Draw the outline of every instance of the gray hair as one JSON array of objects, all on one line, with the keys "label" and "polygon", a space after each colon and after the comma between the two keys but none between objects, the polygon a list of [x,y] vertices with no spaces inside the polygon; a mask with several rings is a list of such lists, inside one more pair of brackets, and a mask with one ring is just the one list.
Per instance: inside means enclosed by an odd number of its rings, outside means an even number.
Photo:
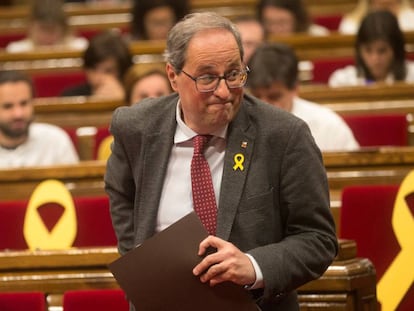
[{"label": "gray hair", "polygon": [[192,13],[187,15],[172,28],[168,34],[166,50],[164,54],[165,60],[173,66],[177,72],[181,72],[181,71],[185,64],[188,45],[193,36],[200,31],[211,29],[225,29],[232,33],[236,40],[240,53],[241,60],[243,58],[244,52],[240,34],[235,25],[228,19],[214,12],[202,12],[198,13]]}]

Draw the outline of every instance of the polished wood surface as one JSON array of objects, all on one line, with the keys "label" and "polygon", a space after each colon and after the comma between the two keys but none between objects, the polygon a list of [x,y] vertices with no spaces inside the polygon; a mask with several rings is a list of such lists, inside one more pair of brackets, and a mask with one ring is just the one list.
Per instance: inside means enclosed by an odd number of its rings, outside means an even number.
[{"label": "polished wood surface", "polygon": [[[10,251],[0,252],[0,291],[29,291],[33,290],[42,291],[48,296],[49,306],[61,306],[62,296],[65,291],[73,289],[85,289],[118,288],[119,286],[106,266],[119,257],[116,248],[88,248],[86,249],[76,249],[49,251]],[[340,246],[338,256],[322,277],[303,286],[298,290],[301,309],[306,311],[316,303],[323,304],[322,310],[344,310],[373,310],[376,302],[375,270],[369,260],[355,257],[357,247],[353,241],[345,240],[339,240]]]}]

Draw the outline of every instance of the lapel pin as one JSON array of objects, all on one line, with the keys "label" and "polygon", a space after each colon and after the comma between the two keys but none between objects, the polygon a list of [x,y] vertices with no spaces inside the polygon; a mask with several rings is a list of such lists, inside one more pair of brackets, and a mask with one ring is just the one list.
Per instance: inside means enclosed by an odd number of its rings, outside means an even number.
[{"label": "lapel pin", "polygon": [[233,170],[241,169],[239,170],[242,171],[244,170],[243,161],[244,163],[244,155],[240,153],[239,153],[234,156],[234,163]]},{"label": "lapel pin", "polygon": [[248,145],[247,141],[243,141],[241,144],[241,147],[245,149],[246,147],[247,149],[247,143]]}]

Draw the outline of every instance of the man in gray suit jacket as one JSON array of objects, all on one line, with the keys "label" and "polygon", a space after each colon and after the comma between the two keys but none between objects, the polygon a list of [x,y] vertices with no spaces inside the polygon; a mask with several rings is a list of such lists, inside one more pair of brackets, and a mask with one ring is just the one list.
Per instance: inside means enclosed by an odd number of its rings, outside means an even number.
[{"label": "man in gray suit jacket", "polygon": [[210,166],[217,203],[217,232],[201,242],[199,250],[201,256],[210,246],[218,250],[208,255],[193,269],[193,273],[210,286],[226,281],[246,286],[262,310],[299,310],[295,289],[303,284],[320,276],[331,263],[337,253],[337,242],[333,220],[330,212],[328,184],[320,152],[306,124],[291,114],[244,94],[243,89],[249,70],[242,64],[243,52],[240,36],[232,23],[221,16],[211,13],[197,13],[188,16],[171,30],[167,42],[167,74],[176,93],[167,97],[146,100],[132,107],[119,108],[114,113],[111,128],[114,140],[105,178],[106,190],[110,197],[111,213],[121,255],[125,253],[193,210],[190,174],[190,165],[193,149],[192,138],[197,135],[212,135],[204,154]]}]

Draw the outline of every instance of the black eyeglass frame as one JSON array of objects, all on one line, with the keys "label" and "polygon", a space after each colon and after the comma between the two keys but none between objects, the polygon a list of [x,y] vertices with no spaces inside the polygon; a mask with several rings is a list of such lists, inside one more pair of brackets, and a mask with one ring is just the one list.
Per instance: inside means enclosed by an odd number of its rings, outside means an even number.
[{"label": "black eyeglass frame", "polygon": [[[183,70],[180,71],[185,74],[188,77],[195,82],[195,85],[198,92],[202,93],[206,93],[213,92],[217,89],[219,85],[221,80],[224,79],[227,87],[230,89],[235,89],[243,87],[246,83],[248,74],[250,70],[246,65],[245,69],[239,70],[237,70],[240,75],[244,74],[245,76],[243,81],[241,85],[235,86],[229,86],[227,80],[229,76],[229,74],[221,75],[223,76],[213,75],[203,75],[196,77],[194,77]],[[199,89],[197,81],[202,78],[207,76],[214,77],[214,79],[217,79],[217,82],[214,88],[207,90],[201,90]]]}]

